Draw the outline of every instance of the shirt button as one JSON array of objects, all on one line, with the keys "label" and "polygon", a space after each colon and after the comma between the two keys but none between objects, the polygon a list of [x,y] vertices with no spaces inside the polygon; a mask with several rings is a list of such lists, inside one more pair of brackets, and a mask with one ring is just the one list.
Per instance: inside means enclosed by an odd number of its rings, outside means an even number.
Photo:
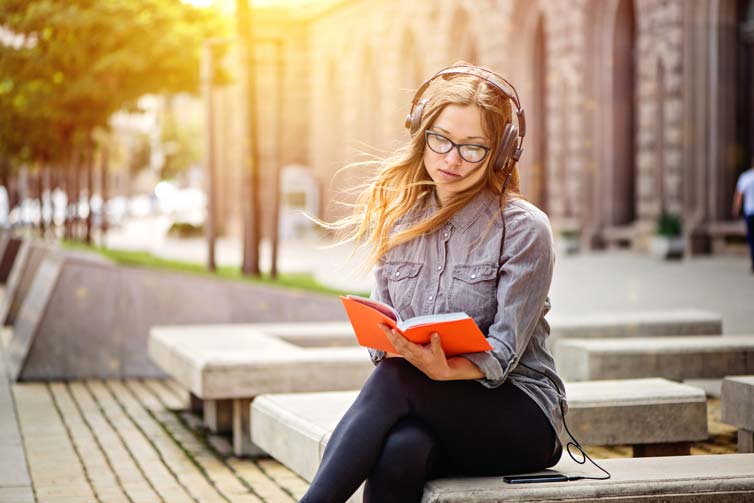
[{"label": "shirt button", "polygon": [[400,272],[398,271],[396,271],[395,276],[399,276],[400,274]]},{"label": "shirt button", "polygon": [[438,265],[437,268],[438,271],[442,270],[442,266],[440,265]]},{"label": "shirt button", "polygon": [[446,233],[448,232],[444,233],[444,237],[447,238],[448,237],[448,233]]},{"label": "shirt button", "polygon": [[472,274],[471,277],[473,279],[477,278],[476,277],[476,274]]},{"label": "shirt button", "polygon": [[433,300],[433,296],[429,296],[429,300],[432,301]]}]

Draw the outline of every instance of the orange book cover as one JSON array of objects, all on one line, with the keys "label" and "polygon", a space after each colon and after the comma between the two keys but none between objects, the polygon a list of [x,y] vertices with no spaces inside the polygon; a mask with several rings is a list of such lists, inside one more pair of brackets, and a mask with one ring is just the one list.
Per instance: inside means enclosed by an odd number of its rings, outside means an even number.
[{"label": "orange book cover", "polygon": [[463,353],[486,351],[492,348],[484,335],[471,317],[464,313],[450,313],[415,317],[408,320],[400,320],[394,309],[385,304],[358,296],[347,295],[340,297],[360,345],[394,353],[398,353],[385,334],[378,326],[381,322],[390,327],[395,328],[409,340],[415,343],[428,344],[430,340],[430,334],[434,332],[440,334],[441,344],[447,357]]}]

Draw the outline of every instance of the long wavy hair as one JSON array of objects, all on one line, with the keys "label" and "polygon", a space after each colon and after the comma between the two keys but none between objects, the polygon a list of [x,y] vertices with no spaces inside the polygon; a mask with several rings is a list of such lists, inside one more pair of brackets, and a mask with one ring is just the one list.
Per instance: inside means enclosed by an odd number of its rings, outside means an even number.
[{"label": "long wavy hair", "polygon": [[[471,75],[460,74],[434,80],[422,96],[430,99],[424,109],[419,131],[389,158],[351,164],[342,169],[357,168],[363,170],[366,165],[376,167],[377,174],[361,187],[351,215],[332,223],[316,221],[331,230],[347,231],[339,242],[354,242],[369,247],[366,266],[372,266],[390,250],[417,237],[428,233],[441,226],[482,191],[486,189],[500,197],[500,212],[509,198],[521,198],[518,171],[515,164],[510,167],[510,178],[503,194],[503,189],[508,170],[493,170],[493,163],[505,126],[512,122],[512,105],[510,100],[483,80]],[[485,174],[477,184],[455,195],[432,215],[392,233],[396,223],[418,205],[423,203],[434,193],[434,184],[424,165],[425,133],[448,104],[480,107],[483,131],[491,142]]]}]

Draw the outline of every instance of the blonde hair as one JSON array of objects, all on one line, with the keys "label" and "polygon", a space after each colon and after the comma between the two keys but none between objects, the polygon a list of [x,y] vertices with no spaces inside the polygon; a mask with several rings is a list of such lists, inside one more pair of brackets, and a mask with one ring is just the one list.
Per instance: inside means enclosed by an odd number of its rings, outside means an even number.
[{"label": "blonde hair", "polygon": [[[448,78],[436,78],[422,96],[430,99],[424,109],[419,130],[410,140],[387,159],[370,162],[354,163],[343,169],[372,165],[378,168],[376,176],[362,187],[354,206],[353,214],[333,223],[316,221],[328,229],[350,230],[340,242],[356,242],[371,248],[365,265],[372,266],[389,251],[398,246],[441,226],[483,190],[487,189],[500,196],[500,212],[508,198],[521,198],[518,171],[514,163],[510,168],[510,178],[503,194],[503,186],[509,170],[494,170],[493,164],[506,124],[512,123],[512,105],[510,100],[482,79],[469,75],[452,75]],[[465,106],[474,105],[479,106],[482,117],[482,130],[491,141],[485,175],[478,184],[456,194],[432,215],[394,233],[392,231],[397,222],[421,202],[425,202],[434,190],[434,184],[424,165],[425,133],[445,107],[450,104]]]}]

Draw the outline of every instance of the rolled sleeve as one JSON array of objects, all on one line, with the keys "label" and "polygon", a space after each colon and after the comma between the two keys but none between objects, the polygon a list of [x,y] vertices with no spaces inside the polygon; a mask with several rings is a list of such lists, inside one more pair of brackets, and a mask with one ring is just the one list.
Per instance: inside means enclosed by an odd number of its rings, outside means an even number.
[{"label": "rolled sleeve", "polygon": [[555,259],[552,232],[547,218],[526,212],[506,224],[496,297],[498,306],[493,324],[489,328],[487,338],[492,347],[491,351],[461,354],[478,366],[486,377],[476,380],[488,388],[495,388],[503,384],[525,350],[543,313],[551,282]]}]

